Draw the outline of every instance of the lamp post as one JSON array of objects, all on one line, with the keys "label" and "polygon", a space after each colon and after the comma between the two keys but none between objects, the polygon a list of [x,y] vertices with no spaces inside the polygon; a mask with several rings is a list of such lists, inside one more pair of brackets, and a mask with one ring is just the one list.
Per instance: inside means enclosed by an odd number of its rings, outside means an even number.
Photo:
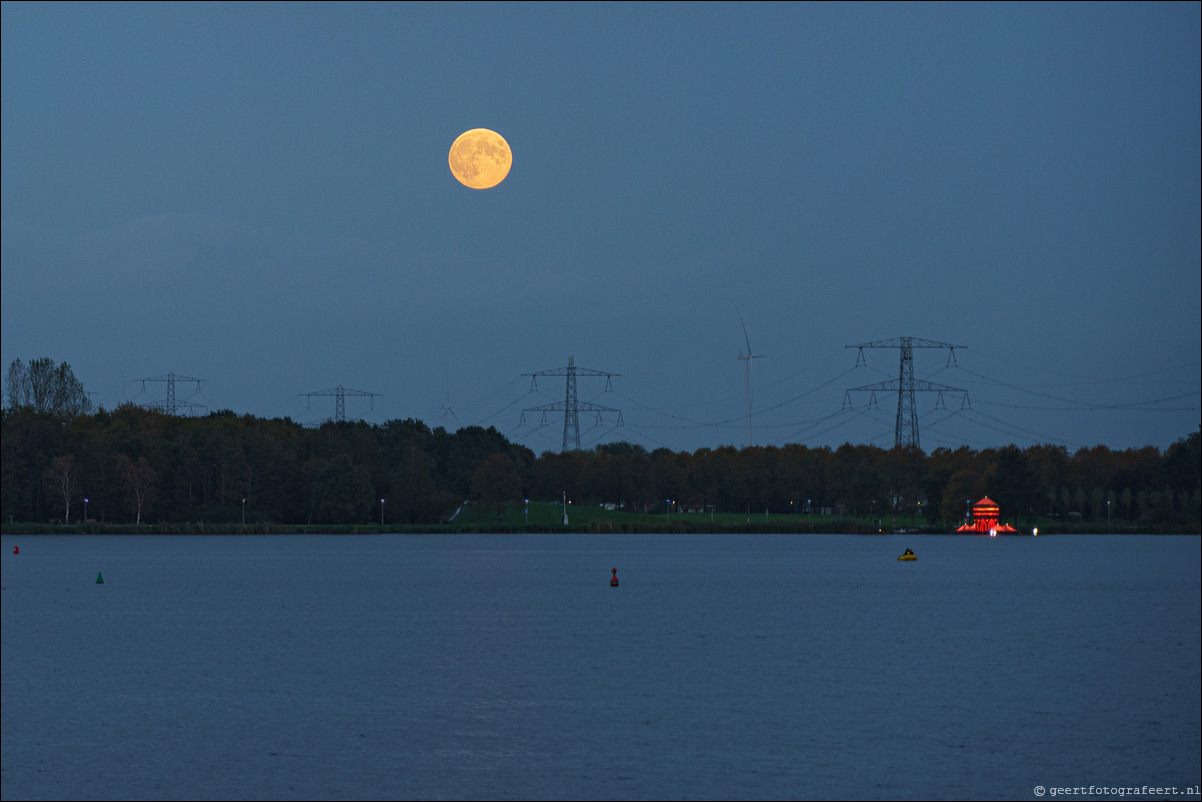
[{"label": "lamp post", "polygon": [[242,526],[245,527],[245,511],[246,499],[244,496],[242,499]]},{"label": "lamp post", "polygon": [[807,498],[807,520],[812,529],[812,499]]},{"label": "lamp post", "polygon": [[670,515],[671,499],[665,499],[666,507],[666,522],[670,525]]},{"label": "lamp post", "polygon": [[1111,522],[1111,500],[1107,498],[1106,502],[1107,506],[1107,515],[1108,527]]},{"label": "lamp post", "polygon": [[381,507],[381,526],[385,525],[384,524],[384,511],[385,499],[381,497],[380,501]]},{"label": "lamp post", "polygon": [[529,526],[528,525],[528,508],[529,500],[527,497],[524,501],[525,506],[524,507],[525,525]]},{"label": "lamp post", "polygon": [[89,502],[89,498],[84,498],[84,517],[83,521],[86,525],[88,519],[87,514],[87,507]]}]

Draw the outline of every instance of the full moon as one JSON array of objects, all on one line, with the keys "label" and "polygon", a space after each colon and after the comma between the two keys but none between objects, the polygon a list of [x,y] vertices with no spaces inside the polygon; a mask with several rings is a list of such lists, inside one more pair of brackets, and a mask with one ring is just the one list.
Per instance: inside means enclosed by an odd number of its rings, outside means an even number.
[{"label": "full moon", "polygon": [[460,183],[472,189],[487,189],[497,185],[506,178],[512,163],[512,153],[506,140],[496,132],[481,127],[464,132],[452,144],[448,159],[451,172]]}]

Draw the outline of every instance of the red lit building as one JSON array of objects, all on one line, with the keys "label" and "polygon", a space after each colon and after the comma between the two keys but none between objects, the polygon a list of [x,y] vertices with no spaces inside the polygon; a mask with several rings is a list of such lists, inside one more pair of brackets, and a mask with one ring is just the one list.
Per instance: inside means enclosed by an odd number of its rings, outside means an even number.
[{"label": "red lit building", "polygon": [[999,525],[1000,509],[999,505],[988,497],[984,497],[972,506],[971,521],[957,528],[956,532],[983,534],[1018,533],[1017,529],[1007,524]]}]

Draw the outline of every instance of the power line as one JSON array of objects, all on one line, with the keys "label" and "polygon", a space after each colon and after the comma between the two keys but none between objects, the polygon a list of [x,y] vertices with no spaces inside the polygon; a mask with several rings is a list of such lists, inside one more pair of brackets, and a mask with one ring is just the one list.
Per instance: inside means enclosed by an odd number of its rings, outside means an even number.
[{"label": "power line", "polygon": [[[335,388],[321,391],[315,391],[307,393],[298,393],[298,396],[303,396],[309,399],[315,396],[335,396],[336,402],[335,415],[333,419],[336,423],[345,421],[345,399],[346,395],[368,397],[373,399],[383,395],[378,393],[350,389],[339,385]],[[372,401],[372,409],[374,409],[374,401]],[[307,399],[307,409],[309,402]]]},{"label": "power line", "polygon": [[142,389],[145,390],[145,382],[165,382],[167,386],[167,398],[163,401],[150,404],[148,408],[159,409],[169,415],[176,416],[181,408],[186,408],[190,410],[201,409],[207,409],[207,405],[195,403],[187,400],[178,400],[176,396],[175,382],[179,380],[189,382],[193,381],[197,382],[196,392],[200,392],[200,383],[208,380],[178,375],[170,372],[165,375],[133,380],[142,382]]},{"label": "power line", "polygon": [[867,391],[871,393],[869,407],[874,404],[876,391],[896,391],[898,395],[898,404],[895,428],[895,447],[920,447],[919,431],[914,393],[918,391],[932,391],[938,393],[937,408],[943,405],[942,392],[957,392],[965,394],[963,403],[967,404],[967,390],[920,380],[915,380],[913,376],[913,348],[945,348],[949,350],[948,365],[955,363],[954,350],[962,346],[911,337],[902,337],[846,346],[858,349],[857,366],[864,360],[863,348],[897,348],[901,351],[899,378],[850,389],[846,392]]},{"label": "power line", "polygon": [[577,393],[577,375],[606,377],[606,390],[612,389],[611,379],[619,374],[585,368],[577,368],[574,363],[574,357],[570,356],[568,366],[521,375],[532,377],[531,392],[537,388],[537,377],[542,376],[566,376],[566,390],[564,402],[557,402],[524,409],[522,417],[523,423],[525,412],[542,412],[544,420],[546,412],[556,412],[560,411],[564,413],[564,424],[562,452],[580,451],[579,410],[598,412],[598,421],[602,412],[616,412],[618,416],[618,426],[622,425],[621,410],[578,400]]}]

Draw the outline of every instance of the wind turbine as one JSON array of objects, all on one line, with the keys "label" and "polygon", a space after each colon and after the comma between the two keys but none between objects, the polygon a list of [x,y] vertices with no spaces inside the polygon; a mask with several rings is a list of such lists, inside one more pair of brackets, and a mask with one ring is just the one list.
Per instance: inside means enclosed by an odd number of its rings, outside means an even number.
[{"label": "wind turbine", "polygon": [[736,308],[743,330],[747,349],[745,353],[739,352],[738,359],[745,361],[746,392],[746,430],[748,447],[752,446],[751,421],[751,395],[750,374],[751,360],[757,358],[764,358],[765,355],[754,354],[750,345],[749,338],[745,324],[737,308]]},{"label": "wind turbine", "polygon": [[447,386],[446,403],[440,405],[442,412],[442,416],[440,417],[437,425],[442,425],[448,415],[454,419],[456,428],[462,428],[462,425],[450,404],[449,379],[448,377]]}]

